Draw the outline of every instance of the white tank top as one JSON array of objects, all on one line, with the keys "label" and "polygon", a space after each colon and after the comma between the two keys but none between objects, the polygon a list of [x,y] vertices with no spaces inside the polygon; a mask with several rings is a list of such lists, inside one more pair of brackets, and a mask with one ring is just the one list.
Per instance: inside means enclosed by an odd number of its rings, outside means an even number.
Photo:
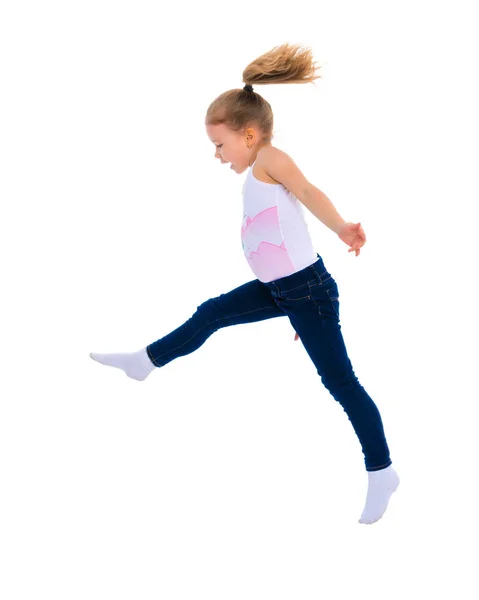
[{"label": "white tank top", "polygon": [[313,246],[303,212],[303,207],[296,197],[281,184],[273,184],[260,181],[253,175],[253,162],[243,185],[243,219],[241,234],[244,254],[255,276],[262,282],[269,282],[294,273],[316,262],[318,258]]}]

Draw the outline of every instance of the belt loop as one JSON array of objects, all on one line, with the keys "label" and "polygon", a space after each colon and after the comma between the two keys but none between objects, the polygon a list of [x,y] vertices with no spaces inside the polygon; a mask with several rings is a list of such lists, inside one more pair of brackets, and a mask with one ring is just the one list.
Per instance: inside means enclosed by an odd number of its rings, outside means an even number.
[{"label": "belt loop", "polygon": [[321,273],[320,275],[313,264],[312,267],[312,268],[315,274],[315,277],[318,282],[318,285],[322,285],[322,280]]},{"label": "belt loop", "polygon": [[307,282],[309,288],[311,289],[312,284],[314,285],[321,284],[321,280],[313,264],[308,267],[308,274],[312,272],[313,276],[312,279],[308,277]]}]

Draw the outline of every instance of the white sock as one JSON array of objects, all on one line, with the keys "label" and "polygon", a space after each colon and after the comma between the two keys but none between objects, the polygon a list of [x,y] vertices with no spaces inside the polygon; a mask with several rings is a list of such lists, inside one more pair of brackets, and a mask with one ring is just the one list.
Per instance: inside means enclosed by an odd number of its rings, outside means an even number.
[{"label": "white sock", "polygon": [[153,370],[156,366],[151,361],[146,351],[146,347],[134,353],[120,353],[106,354],[90,353],[91,358],[103,364],[122,369],[128,377],[141,381],[143,381]]},{"label": "white sock", "polygon": [[379,520],[383,515],[387,508],[389,500],[392,494],[399,487],[400,479],[391,465],[389,467],[375,471],[368,471],[368,488],[366,501],[364,509],[358,523],[371,524]]}]

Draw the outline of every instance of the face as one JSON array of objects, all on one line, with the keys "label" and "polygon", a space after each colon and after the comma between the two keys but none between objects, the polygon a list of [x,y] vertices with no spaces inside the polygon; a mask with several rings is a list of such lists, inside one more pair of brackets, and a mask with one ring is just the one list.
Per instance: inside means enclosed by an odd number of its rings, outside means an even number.
[{"label": "face", "polygon": [[242,132],[235,132],[231,130],[222,123],[217,125],[206,125],[206,131],[209,138],[215,146],[215,152],[214,157],[219,159],[222,164],[231,163],[230,168],[237,173],[241,173],[248,167],[254,152],[254,142],[256,138],[254,130],[250,128]]}]

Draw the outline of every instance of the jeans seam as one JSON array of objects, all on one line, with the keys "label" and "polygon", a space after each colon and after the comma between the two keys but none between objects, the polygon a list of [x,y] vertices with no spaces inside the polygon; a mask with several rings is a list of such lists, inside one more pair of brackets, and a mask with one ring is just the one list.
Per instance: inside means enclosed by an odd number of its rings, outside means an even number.
[{"label": "jeans seam", "polygon": [[366,469],[369,471],[373,471],[380,470],[384,468],[386,468],[392,464],[392,460],[389,460],[388,462],[383,465],[376,467]]},{"label": "jeans seam", "polygon": [[152,355],[150,349],[149,351],[149,346],[147,346],[146,349],[148,356],[153,364],[158,367],[162,367],[164,365],[157,364],[156,360]]},{"label": "jeans seam", "polygon": [[307,283],[303,283],[293,288],[287,289],[289,290],[285,290],[283,289],[279,291],[282,293],[288,293],[292,291],[297,290],[297,289],[307,285]]},{"label": "jeans seam", "polygon": [[326,291],[330,300],[333,310],[337,317],[338,319],[339,317],[339,310],[336,309],[335,301],[339,303],[339,297],[333,296],[331,296],[330,292],[331,290],[330,289],[326,289]]},{"label": "jeans seam", "polygon": [[311,298],[315,305],[318,310],[319,316],[323,317],[320,309],[320,307],[313,295],[311,295]]},{"label": "jeans seam", "polygon": [[253,310],[244,312],[245,313],[240,313],[226,317],[221,317],[209,322],[204,326],[196,331],[193,336],[175,348],[167,351],[155,358],[157,360],[166,354],[170,352],[174,352],[186,344],[194,338],[197,334],[210,325],[219,321],[232,318],[259,311],[270,307],[267,306],[259,308]]}]

